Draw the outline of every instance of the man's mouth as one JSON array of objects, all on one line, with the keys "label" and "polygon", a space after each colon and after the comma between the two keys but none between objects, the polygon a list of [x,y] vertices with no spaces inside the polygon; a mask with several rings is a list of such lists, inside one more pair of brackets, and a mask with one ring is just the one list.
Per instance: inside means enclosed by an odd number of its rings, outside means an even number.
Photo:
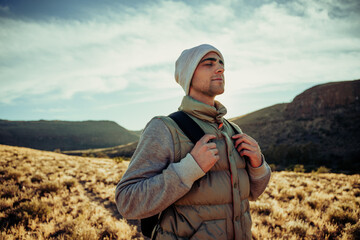
[{"label": "man's mouth", "polygon": [[221,78],[213,78],[212,81],[221,81],[222,83],[223,79],[224,78],[219,77]]}]

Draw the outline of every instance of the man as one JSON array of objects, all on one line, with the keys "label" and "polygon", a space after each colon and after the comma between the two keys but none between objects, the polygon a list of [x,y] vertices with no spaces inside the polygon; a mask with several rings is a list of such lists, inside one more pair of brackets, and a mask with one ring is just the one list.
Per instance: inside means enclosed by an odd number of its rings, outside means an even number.
[{"label": "man", "polygon": [[271,172],[261,153],[257,142],[249,136],[242,133],[238,126],[234,126],[239,133],[235,132],[230,124],[223,117],[226,113],[226,108],[219,102],[215,100],[216,96],[224,92],[224,58],[218,49],[206,44],[184,50],[176,62],[175,79],[183,88],[186,94],[179,109],[189,115],[206,133],[194,146],[171,118],[167,117],[155,117],[148,123],[141,136],[138,145],[127,170],[116,188],[116,201],[117,207],[122,216],[129,219],[142,219],[161,212],[160,222],[156,232],[156,239],[251,239],[251,220],[248,200],[255,200],[265,189],[268,183]]}]

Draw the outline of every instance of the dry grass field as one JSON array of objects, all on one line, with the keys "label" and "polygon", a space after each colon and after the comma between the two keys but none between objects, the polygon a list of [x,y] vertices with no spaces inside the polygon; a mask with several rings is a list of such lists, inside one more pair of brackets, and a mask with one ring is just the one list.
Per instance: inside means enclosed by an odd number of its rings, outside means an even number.
[{"label": "dry grass field", "polygon": [[274,172],[268,187],[262,195],[257,201],[251,203],[251,208],[253,223],[253,232],[256,239],[342,239],[346,240],[355,239],[360,239],[360,175],[349,175],[326,173],[327,174],[283,172]]},{"label": "dry grass field", "polygon": [[[127,167],[127,162],[115,161],[111,159],[88,158],[71,156],[50,152],[0,145],[0,239],[143,239],[137,228],[136,223],[123,220],[117,212],[114,201],[114,188]],[[275,172],[265,193],[255,202],[251,202],[251,207],[253,222],[254,239],[360,239],[360,175],[324,174],[284,172]]]},{"label": "dry grass field", "polygon": [[50,152],[0,145],[0,239],[82,239],[86,240],[97,239],[132,239],[141,238],[135,226],[130,225],[118,215],[114,201],[114,190],[117,183],[127,166],[126,162],[116,162],[110,159],[76,157]]}]

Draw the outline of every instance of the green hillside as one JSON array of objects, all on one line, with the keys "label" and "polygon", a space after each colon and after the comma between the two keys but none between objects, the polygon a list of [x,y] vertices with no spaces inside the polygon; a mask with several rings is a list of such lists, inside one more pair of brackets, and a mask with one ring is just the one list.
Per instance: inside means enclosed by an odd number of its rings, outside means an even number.
[{"label": "green hillside", "polygon": [[111,121],[47,121],[43,120],[39,121],[12,121],[0,120],[0,144],[27,147],[44,150],[52,150],[56,149],[67,150],[73,150],[110,147],[125,144],[136,141],[140,138],[135,134],[130,132],[116,123]]}]

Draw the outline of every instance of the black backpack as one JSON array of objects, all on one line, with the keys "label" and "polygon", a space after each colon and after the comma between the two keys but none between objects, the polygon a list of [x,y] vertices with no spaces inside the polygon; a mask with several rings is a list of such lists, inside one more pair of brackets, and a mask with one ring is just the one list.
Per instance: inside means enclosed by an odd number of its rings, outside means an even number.
[{"label": "black backpack", "polygon": [[[179,127],[192,142],[195,145],[200,138],[202,138],[205,134],[205,133],[195,121],[185,113],[182,111],[178,111],[169,115],[170,118],[174,120]],[[141,230],[143,235],[150,238],[154,229],[161,219],[161,213],[160,213],[153,216],[147,218],[141,219]],[[238,131],[230,124],[236,134]],[[153,238],[155,239],[156,235]]]}]

